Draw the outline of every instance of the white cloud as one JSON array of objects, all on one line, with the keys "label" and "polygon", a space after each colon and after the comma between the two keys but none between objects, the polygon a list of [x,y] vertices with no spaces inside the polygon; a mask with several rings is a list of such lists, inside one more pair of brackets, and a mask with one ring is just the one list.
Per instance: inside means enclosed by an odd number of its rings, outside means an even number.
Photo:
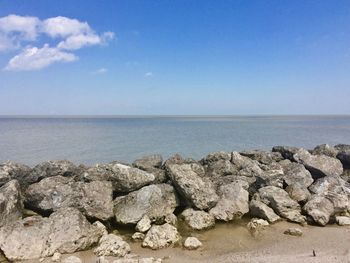
[{"label": "white cloud", "polygon": [[0,18],[0,52],[18,48],[21,48],[23,42],[32,42],[36,41],[38,36],[44,34],[52,38],[52,41],[58,40],[56,47],[50,47],[46,43],[43,48],[33,47],[26,47],[17,55],[11,59],[5,69],[8,70],[30,70],[44,68],[56,62],[73,61],[77,59],[77,56],[70,52],[63,51],[66,50],[77,50],[84,47],[98,45],[104,45],[114,38],[114,33],[109,31],[99,34],[92,29],[87,22],[82,22],[76,19],[59,16],[46,19],[42,21],[36,17],[11,15]]},{"label": "white cloud", "polygon": [[147,74],[146,72],[144,76],[148,78],[153,77],[153,73],[151,72],[147,72]]},{"label": "white cloud", "polygon": [[46,43],[42,48],[32,47],[27,47],[20,53],[11,59],[5,69],[5,70],[18,71],[23,71],[38,70],[57,62],[72,62],[78,59],[78,57],[71,53],[66,52],[62,51],[57,48],[53,48],[48,46]]},{"label": "white cloud", "polygon": [[109,70],[105,68],[101,68],[93,72],[93,74],[103,74],[107,72]]}]

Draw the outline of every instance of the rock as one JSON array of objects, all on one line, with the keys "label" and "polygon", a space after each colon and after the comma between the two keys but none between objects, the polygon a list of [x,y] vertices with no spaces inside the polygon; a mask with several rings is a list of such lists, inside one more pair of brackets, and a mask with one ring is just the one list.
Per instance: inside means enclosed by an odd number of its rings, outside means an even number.
[{"label": "rock", "polygon": [[162,166],[163,160],[162,156],[158,154],[154,154],[156,155],[148,155],[134,161],[133,164],[134,167],[147,171],[150,168],[159,168]]},{"label": "rock", "polygon": [[317,145],[312,151],[312,154],[317,155],[325,155],[334,158],[336,158],[338,151],[333,147],[327,144]]},{"label": "rock", "polygon": [[53,262],[60,262],[61,260],[61,255],[62,257],[61,253],[55,252],[52,257],[51,260]]},{"label": "rock", "polygon": [[136,230],[143,233],[147,232],[151,227],[151,221],[147,215],[144,215],[141,219],[137,224],[136,226]]},{"label": "rock", "polygon": [[186,238],[186,239],[184,243],[184,247],[189,250],[195,250],[202,246],[202,243],[195,237],[190,237]]},{"label": "rock", "polygon": [[48,177],[59,176],[71,177],[75,175],[77,171],[77,167],[71,162],[66,160],[60,160],[56,161],[47,161],[39,164],[34,167],[29,175],[29,179],[30,183],[34,183]]},{"label": "rock", "polygon": [[189,227],[195,230],[202,230],[210,228],[214,226],[215,224],[215,220],[214,216],[208,213],[203,211],[193,210],[192,208],[188,208],[181,213],[181,216]]},{"label": "rock", "polygon": [[310,171],[314,178],[318,178],[326,176],[340,176],[343,172],[343,167],[340,161],[337,159],[323,155],[314,155],[310,154],[307,150],[301,149],[294,155],[294,158],[297,162],[302,164]]},{"label": "rock", "polygon": [[314,222],[322,226],[324,226],[328,223],[330,218],[334,213],[334,207],[331,201],[329,200],[325,197],[321,195],[313,195],[309,200],[304,206],[303,209],[307,215],[308,214],[312,218]]},{"label": "rock", "polygon": [[293,200],[297,201],[299,203],[304,203],[309,199],[311,195],[308,189],[305,187],[298,184],[290,184],[292,185],[288,185],[285,190]]},{"label": "rock", "polygon": [[284,182],[288,185],[292,185],[297,184],[301,186],[308,187],[312,184],[314,180],[313,179],[310,172],[301,164],[292,162],[287,162],[289,163],[282,163],[282,167],[284,174],[284,178],[283,176]]},{"label": "rock", "polygon": [[[215,205],[219,199],[215,191],[214,185],[212,183],[208,178],[202,178],[198,168],[198,166],[194,166],[190,164],[170,164],[167,169],[168,169],[168,175],[172,181],[175,187],[182,196],[192,205],[196,208],[202,210],[209,209]],[[204,168],[203,173],[204,175]]]},{"label": "rock", "polygon": [[343,226],[345,226],[350,225],[350,217],[342,216],[336,216],[335,218],[338,225]]},{"label": "rock", "polygon": [[95,181],[88,183],[80,182],[76,182],[71,178],[60,176],[55,176],[46,178],[37,183],[31,185],[27,188],[26,195],[26,205],[34,210],[47,212],[56,211],[61,208],[66,207],[74,207],[80,210],[85,215],[91,218],[94,218],[102,220],[106,220],[113,217],[113,194],[111,182],[103,181]]},{"label": "rock", "polygon": [[166,224],[167,223],[168,223],[176,227],[177,225],[177,218],[175,214],[171,213],[171,214],[166,215],[164,220]]},{"label": "rock", "polygon": [[83,263],[81,259],[78,257],[74,256],[70,256],[62,260],[62,263]]},{"label": "rock", "polygon": [[238,171],[236,166],[233,164],[228,160],[217,160],[219,161],[208,163],[210,164],[206,165],[206,176],[211,178],[215,178],[230,175],[237,174]]},{"label": "rock", "polygon": [[256,237],[262,234],[262,232],[265,228],[265,227],[269,225],[269,224],[266,220],[254,218],[247,224],[247,227],[252,236]]},{"label": "rock", "polygon": [[127,195],[116,198],[114,202],[115,211],[115,216],[117,223],[126,224],[137,224],[141,220],[144,215],[148,216],[152,222],[157,221],[163,221],[166,216],[173,213],[175,209],[179,204],[179,202],[174,189],[171,185],[165,184],[158,184],[143,187],[139,190],[132,192]]},{"label": "rock", "polygon": [[301,214],[301,209],[298,203],[289,197],[288,193],[282,189],[274,186],[268,186],[259,189],[259,194],[262,202],[269,206],[280,216],[289,220],[293,222],[302,223],[306,220],[304,218]]},{"label": "rock", "polygon": [[200,161],[201,164],[206,165],[220,161],[231,161],[231,153],[229,152],[220,151],[218,152],[214,152],[209,154]]},{"label": "rock", "polygon": [[283,160],[282,154],[278,152],[274,152],[259,150],[252,150],[248,151],[244,151],[239,153],[242,155],[248,157],[261,163],[266,165]]},{"label": "rock", "polygon": [[333,147],[338,151],[345,151],[350,150],[350,145],[344,144],[338,144]]},{"label": "rock", "polygon": [[247,176],[260,175],[262,172],[258,162],[249,158],[245,156],[240,155],[238,152],[232,152],[232,156],[231,161],[238,169],[241,176]]},{"label": "rock", "polygon": [[122,238],[116,235],[113,234],[103,235],[102,237],[99,241],[98,246],[94,249],[94,253],[98,256],[106,256],[123,257],[130,252],[130,247],[128,243],[124,241],[123,240]]},{"label": "rock", "polygon": [[181,237],[180,236],[176,228],[173,226],[167,223],[166,223],[162,225],[153,225],[149,231],[148,231],[142,244],[143,247],[148,247],[152,249],[157,249],[164,248],[170,246],[179,242]]},{"label": "rock", "polygon": [[12,180],[18,180],[18,181],[24,188],[31,183],[32,183],[28,178],[31,171],[30,167],[25,165],[9,161],[4,163],[0,164],[0,187],[8,182]]},{"label": "rock", "polygon": [[336,157],[342,162],[342,164],[348,168],[349,168],[350,164],[350,145],[343,144],[339,144],[335,146],[335,148],[338,152]]},{"label": "rock", "polygon": [[249,207],[250,211],[250,215],[253,217],[256,217],[264,219],[271,223],[273,223],[281,219],[273,210],[273,209],[268,206],[262,202],[257,200],[251,200]]},{"label": "rock", "polygon": [[297,236],[302,236],[303,234],[302,230],[298,228],[290,228],[286,230],[285,229],[284,234],[288,235]]},{"label": "rock", "polygon": [[20,186],[17,180],[12,180],[0,187],[0,228],[5,225],[14,222],[22,217],[23,203]]},{"label": "rock", "polygon": [[132,236],[132,240],[137,241],[141,241],[145,238],[145,234],[140,232],[135,232]]},{"label": "rock", "polygon": [[50,215],[49,219],[38,216],[30,217],[26,218],[0,228],[0,248],[8,259],[14,261],[30,259],[35,259],[52,256],[55,252],[64,253],[71,253],[82,250],[86,250],[96,243],[104,233],[100,227],[95,224],[91,225],[81,213],[76,208],[63,208]]},{"label": "rock", "polygon": [[249,212],[249,195],[248,191],[244,189],[241,183],[234,182],[230,184],[221,186],[218,191],[220,198],[218,202],[215,207],[208,212],[213,215],[217,220],[229,221],[241,218],[245,214]]},{"label": "rock", "polygon": [[292,161],[294,161],[294,154],[301,148],[286,146],[275,146],[272,148],[272,152],[278,152],[284,157],[282,158],[288,159]]}]

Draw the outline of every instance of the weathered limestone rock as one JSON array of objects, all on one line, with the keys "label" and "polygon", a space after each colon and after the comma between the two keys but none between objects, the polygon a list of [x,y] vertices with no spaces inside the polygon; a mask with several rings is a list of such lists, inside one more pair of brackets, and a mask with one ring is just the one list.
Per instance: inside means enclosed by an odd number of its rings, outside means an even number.
[{"label": "weathered limestone rock", "polygon": [[146,215],[150,218],[152,222],[157,221],[162,221],[167,215],[172,214],[175,209],[179,204],[179,202],[174,189],[171,185],[165,184],[157,184],[143,187],[139,190],[132,192],[127,195],[116,198],[114,202],[114,208],[115,217],[117,222],[123,224],[136,224],[141,220],[144,215]]},{"label": "weathered limestone rock", "polygon": [[259,165],[259,162],[251,159],[245,156],[240,155],[238,152],[232,152],[232,156],[231,161],[238,169],[241,176],[247,176],[260,175],[262,172],[262,170]]},{"label": "weathered limestone rock", "polygon": [[304,218],[301,214],[301,209],[298,203],[289,197],[288,193],[282,189],[274,186],[269,186],[258,189],[259,194],[262,202],[271,207],[276,213],[282,217],[287,219],[293,222],[302,223],[306,220]]},{"label": "weathered limestone rock", "polygon": [[26,204],[33,209],[48,212],[55,211],[63,207],[75,207],[88,217],[95,218],[102,220],[106,220],[113,217],[113,194],[111,182],[103,181],[95,181],[88,183],[80,182],[76,182],[71,178],[60,176],[55,176],[46,178],[37,183],[30,185],[26,192]]},{"label": "weathered limestone rock", "polygon": [[[229,221],[241,218],[245,214],[249,212],[249,194],[247,190],[242,186],[242,183],[235,182],[227,185],[220,186],[218,191],[220,198],[218,202],[215,207],[208,212],[213,215],[217,220]],[[247,183],[246,188],[249,187]]]},{"label": "weathered limestone rock", "polygon": [[17,180],[12,180],[0,187],[0,228],[5,225],[14,222],[22,217],[23,203],[20,186]]},{"label": "weathered limestone rock", "polygon": [[271,223],[273,223],[281,219],[273,210],[273,209],[268,206],[264,203],[260,201],[256,200],[251,200],[249,207],[250,211],[250,215],[253,217],[256,217],[264,219]]},{"label": "weathered limestone rock", "polygon": [[31,171],[30,167],[25,165],[9,161],[4,163],[0,164],[0,187],[8,182],[12,180],[18,180],[21,185],[22,186],[26,187],[28,184],[32,183],[28,178]]},{"label": "weathered limestone rock", "polygon": [[336,216],[335,218],[338,225],[342,226],[346,226],[350,225],[350,217],[344,216]]},{"label": "weathered limestone rock", "polygon": [[329,200],[325,197],[321,195],[313,195],[305,205],[304,205],[303,209],[313,220],[313,221],[322,226],[324,226],[329,222],[330,216],[334,214],[334,207],[331,201]]},{"label": "weathered limestone rock", "polygon": [[186,239],[184,243],[184,247],[189,250],[195,250],[202,246],[202,243],[195,237],[190,237],[186,238]]},{"label": "weathered limestone rock", "polygon": [[239,153],[242,155],[248,157],[261,163],[266,165],[283,160],[282,154],[278,152],[274,152],[259,150],[252,150],[248,151],[244,151]]},{"label": "weathered limestone rock", "polygon": [[143,241],[144,237],[145,239],[145,234],[140,232],[135,232],[132,236],[132,240],[135,241]]},{"label": "weathered limestone rock", "polygon": [[275,146],[272,148],[272,152],[278,152],[284,157],[282,158],[288,159],[292,161],[294,161],[294,154],[301,148],[286,146]]},{"label": "weathered limestone rock", "polygon": [[314,180],[313,179],[310,172],[301,164],[292,162],[284,163],[286,162],[281,162],[284,173],[284,177],[283,178],[286,184],[288,185],[292,185],[297,184],[301,186],[308,187],[312,184]]},{"label": "weathered limestone rock", "polygon": [[51,260],[53,262],[60,262],[61,261],[61,257],[62,257],[61,253],[55,252],[52,257]]},{"label": "weathered limestone rock", "polygon": [[13,261],[31,259],[36,259],[51,256],[56,252],[63,253],[72,253],[78,251],[87,249],[98,242],[105,230],[95,223],[91,225],[81,213],[76,208],[63,208],[51,214],[49,218],[44,218],[39,216],[29,217],[26,218],[0,228],[0,248],[8,259]]},{"label": "weathered limestone rock", "polygon": [[[212,183],[208,178],[204,178],[199,175],[199,169],[197,164],[194,168],[193,164],[171,164],[167,166],[168,171],[168,175],[172,181],[178,192],[196,208],[203,210],[209,209],[215,205],[219,199],[215,191],[214,187]],[[203,173],[204,175],[204,168]]]},{"label": "weathered limestone rock", "polygon": [[326,156],[327,155],[314,155],[310,154],[307,150],[301,149],[294,155],[294,158],[297,162],[302,164],[310,171],[314,178],[318,178],[326,176],[340,176],[343,172],[343,167],[341,163],[338,159]]},{"label": "weathered limestone rock", "polygon": [[265,227],[269,225],[269,224],[266,220],[254,218],[247,224],[247,227],[252,236],[256,237],[262,234],[262,232],[265,228]]},{"label": "weathered limestone rock", "polygon": [[215,220],[214,216],[208,213],[203,211],[193,210],[192,208],[188,208],[181,213],[181,219],[182,217],[189,227],[195,230],[202,230],[210,228],[214,226],[215,224]]},{"label": "weathered limestone rock", "polygon": [[219,160],[215,162],[211,162],[207,165],[206,166],[206,176],[211,178],[215,178],[230,175],[237,174],[238,170],[237,167],[228,160]]},{"label": "weathered limestone rock", "polygon": [[141,219],[137,224],[136,227],[136,231],[138,231],[142,233],[144,233],[148,231],[151,227],[151,221],[147,215],[144,215]]},{"label": "weathered limestone rock", "polygon": [[148,247],[152,249],[158,249],[168,247],[179,242],[181,237],[180,236],[176,228],[173,226],[167,223],[166,223],[162,225],[153,225],[149,231],[148,231],[142,244],[143,247]]},{"label": "weathered limestone rock", "polygon": [[311,195],[308,189],[305,187],[298,184],[290,184],[292,185],[288,185],[285,190],[293,200],[297,201],[299,203],[304,203],[309,199]]},{"label": "weathered limestone rock", "polygon": [[286,230],[285,229],[284,234],[288,235],[297,236],[302,236],[303,234],[302,230],[298,228],[290,228]]},{"label": "weathered limestone rock", "polygon": [[338,151],[333,147],[327,144],[317,145],[312,151],[312,154],[317,155],[325,155],[334,158],[336,158]]},{"label": "weathered limestone rock", "polygon": [[60,176],[71,177],[76,174],[77,168],[72,162],[65,160],[59,160],[57,161],[47,161],[39,164],[34,167],[29,175],[29,179],[30,183],[34,183],[39,181],[45,178],[55,176]]},{"label": "weathered limestone rock", "polygon": [[116,235],[113,234],[103,235],[102,237],[99,241],[98,246],[94,249],[94,253],[99,256],[106,256],[123,257],[130,252],[130,247],[128,243],[124,241],[123,240],[122,238]]},{"label": "weathered limestone rock", "polygon": [[150,168],[159,168],[162,166],[163,160],[162,156],[158,154],[154,154],[156,155],[148,155],[134,161],[133,164],[134,167],[147,171]]}]

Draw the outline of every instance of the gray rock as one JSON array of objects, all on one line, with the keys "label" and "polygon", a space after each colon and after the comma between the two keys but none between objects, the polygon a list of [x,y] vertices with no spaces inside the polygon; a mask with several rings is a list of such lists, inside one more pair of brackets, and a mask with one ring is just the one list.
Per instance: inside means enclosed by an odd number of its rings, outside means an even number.
[{"label": "gray rock", "polygon": [[200,161],[201,164],[206,165],[220,161],[231,161],[231,153],[229,152],[220,151],[218,152],[214,152],[209,154]]},{"label": "gray rock", "polygon": [[63,253],[72,253],[78,251],[87,249],[96,244],[106,229],[101,229],[100,225],[94,224],[91,225],[81,213],[76,208],[63,208],[51,214],[49,218],[44,218],[39,216],[29,217],[26,218],[0,228],[0,248],[8,259],[15,261],[19,260],[36,259],[51,256],[56,252]]},{"label": "gray rock", "polygon": [[[195,166],[191,164],[170,164],[167,168],[169,173],[168,174],[178,192],[192,205],[200,210],[204,210],[209,209],[217,203],[218,199],[214,186],[211,181],[207,178],[201,177],[201,169],[199,169],[198,165]],[[204,168],[203,173],[204,175]]]},{"label": "gray rock", "polygon": [[59,176],[55,176],[46,178],[37,183],[30,185],[26,192],[26,204],[33,209],[39,211],[52,212],[64,207],[74,207],[80,210],[85,215],[91,218],[94,218],[102,220],[106,220],[113,217],[113,199],[112,186],[111,182],[103,181],[95,181],[88,183],[80,182],[76,182],[71,178]]},{"label": "gray rock", "polygon": [[138,231],[144,233],[148,231],[151,227],[151,221],[147,215],[144,215],[141,219],[137,224],[136,227],[136,231]]},{"label": "gray rock", "polygon": [[247,224],[247,227],[251,235],[254,237],[260,236],[262,233],[262,232],[269,224],[266,220],[254,218]]},{"label": "gray rock", "polygon": [[133,162],[133,166],[140,169],[148,171],[147,170],[150,168],[159,168],[162,166],[163,160],[162,156],[158,154],[154,154],[156,155],[148,155],[136,160]]},{"label": "gray rock", "polygon": [[237,167],[239,171],[239,175],[244,176],[250,176],[259,175],[262,173],[262,169],[260,167],[260,163],[245,156],[243,156],[237,152],[232,152],[232,155],[231,162]]},{"label": "gray rock", "polygon": [[288,235],[297,236],[302,236],[303,234],[302,230],[298,228],[290,228],[286,230],[285,229],[284,234]]},{"label": "gray rock", "polygon": [[123,257],[129,253],[130,253],[130,247],[128,243],[124,241],[123,240],[122,238],[116,235],[113,234],[103,235],[102,237],[99,241],[98,246],[94,249],[94,253],[98,256],[108,256],[119,257]]},{"label": "gray rock", "polygon": [[186,239],[184,243],[184,247],[189,250],[195,250],[202,246],[202,243],[195,237],[190,237],[186,238]]},{"label": "gray rock", "polygon": [[264,219],[271,223],[273,223],[281,219],[273,210],[273,209],[268,206],[264,203],[260,201],[256,200],[251,200],[249,207],[250,211],[250,215],[253,217],[256,217]]},{"label": "gray rock", "polygon": [[18,181],[21,185],[21,186],[25,187],[31,183],[32,183],[29,179],[29,175],[31,171],[30,167],[25,165],[9,161],[4,163],[0,164],[0,187],[8,182],[12,180],[18,180]]},{"label": "gray rock", "polygon": [[59,176],[71,177],[74,176],[77,172],[77,168],[72,162],[65,160],[60,160],[56,161],[47,161],[39,164],[34,167],[29,175],[28,179],[32,183],[34,183],[48,177]]},{"label": "gray rock", "polygon": [[22,217],[23,203],[20,186],[17,180],[13,180],[0,187],[0,228],[5,225],[14,222]]},{"label": "gray rock", "polygon": [[182,212],[180,216],[186,223],[189,227],[195,230],[202,230],[210,228],[214,226],[215,224],[215,220],[214,216],[208,213],[203,211],[193,210],[192,208],[188,208]]},{"label": "gray rock", "polygon": [[181,238],[176,228],[173,226],[167,223],[166,223],[162,225],[153,225],[149,231],[148,231],[142,244],[143,247],[148,247],[152,249],[159,249],[171,246],[179,242]]},{"label": "gray rock", "polygon": [[343,144],[339,144],[335,146],[335,148],[338,152],[336,157],[346,166],[349,168],[350,164],[350,145]]},{"label": "gray rock", "polygon": [[132,192],[127,195],[116,198],[114,202],[114,209],[115,216],[117,223],[126,224],[137,224],[145,214],[153,221],[163,221],[168,214],[172,214],[175,209],[179,204],[179,202],[174,189],[171,185],[165,184],[158,184],[143,187],[139,190]]},{"label": "gray rock", "polygon": [[272,148],[272,152],[278,152],[284,157],[282,158],[288,159],[292,161],[294,161],[294,154],[301,148],[286,146],[275,146]]},{"label": "gray rock", "polygon": [[308,189],[305,187],[298,184],[290,184],[292,185],[288,185],[285,190],[293,200],[297,201],[299,203],[304,203],[309,199],[311,195]]},{"label": "gray rock", "polygon": [[306,220],[304,218],[301,214],[301,209],[298,203],[294,200],[290,198],[287,192],[280,188],[273,186],[269,186],[258,189],[259,194],[262,202],[269,206],[280,216],[289,220],[293,222],[302,223]]},{"label": "gray rock", "polygon": [[282,154],[278,152],[274,152],[259,150],[251,150],[249,151],[244,151],[239,153],[242,155],[248,157],[261,163],[266,165],[283,160],[283,158]]},{"label": "gray rock", "polygon": [[249,212],[249,194],[247,190],[243,187],[241,183],[236,182],[226,185],[220,186],[218,191],[220,198],[216,206],[210,209],[209,213],[213,215],[215,219],[225,221],[229,221],[241,218],[245,214]]},{"label": "gray rock", "polygon": [[328,223],[330,218],[334,213],[334,207],[331,201],[329,200],[325,197],[321,195],[313,195],[309,200],[304,206],[303,208],[304,212],[310,216],[313,220],[316,223],[322,226],[324,226]]},{"label": "gray rock", "polygon": [[323,155],[314,155],[310,154],[307,150],[301,149],[294,155],[294,158],[297,162],[302,164],[310,171],[314,178],[318,178],[326,176],[340,176],[343,172],[343,167],[340,161],[337,159]]},{"label": "gray rock", "polygon": [[219,160],[215,162],[211,162],[207,165],[206,166],[206,176],[213,178],[219,177],[236,174],[238,173],[237,167],[228,160]]},{"label": "gray rock", "polygon": [[313,179],[310,172],[301,164],[292,162],[288,162],[290,163],[282,163],[282,167],[284,172],[284,178],[283,176],[284,182],[288,185],[292,185],[297,184],[301,186],[308,187],[312,184],[314,180]]},{"label": "gray rock", "polygon": [[338,151],[333,147],[327,144],[317,145],[312,151],[312,154],[317,155],[325,155],[334,158],[336,158]]}]

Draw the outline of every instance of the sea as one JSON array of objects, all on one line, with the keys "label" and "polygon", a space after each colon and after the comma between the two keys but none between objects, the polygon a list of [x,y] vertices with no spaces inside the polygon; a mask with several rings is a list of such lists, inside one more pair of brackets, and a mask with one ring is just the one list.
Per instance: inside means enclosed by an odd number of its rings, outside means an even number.
[{"label": "sea", "polygon": [[97,163],[107,163],[113,161],[129,163],[136,159],[149,154],[161,154],[165,159],[177,153],[185,157],[199,159],[214,151],[238,151],[256,149],[270,150],[273,146],[280,145],[296,146],[311,149],[320,144],[326,143],[333,145],[342,143],[350,144],[350,116],[100,116],[96,117],[90,116],[58,116],[22,117],[2,116],[0,120],[0,163],[10,160],[33,166],[38,163],[48,160],[59,160],[66,159],[78,164],[93,165]]}]

